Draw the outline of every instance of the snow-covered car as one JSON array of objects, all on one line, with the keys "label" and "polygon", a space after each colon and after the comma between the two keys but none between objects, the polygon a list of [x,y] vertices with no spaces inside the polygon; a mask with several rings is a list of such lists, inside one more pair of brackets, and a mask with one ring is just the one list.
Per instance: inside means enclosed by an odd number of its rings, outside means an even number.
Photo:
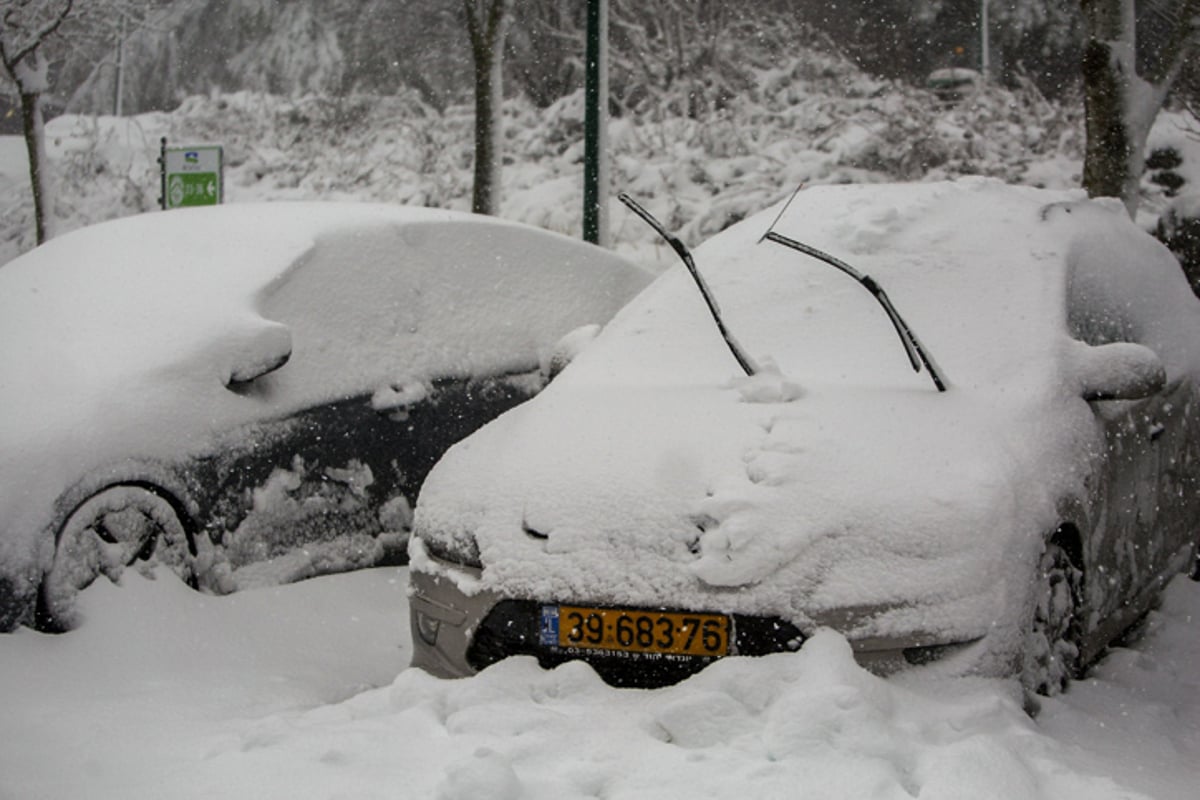
[{"label": "snow-covered car", "polygon": [[543,388],[542,361],[554,354],[556,343],[581,326],[603,323],[650,281],[644,270],[607,251],[560,235],[495,219],[443,211],[362,204],[281,203],[236,205],[137,216],[94,226],[57,238],[0,269],[0,630],[35,621],[48,628],[70,626],[72,597],[100,573],[115,577],[124,566],[167,564],[191,584],[219,592],[404,558],[411,502],[426,472],[449,445]]},{"label": "snow-covered car", "polygon": [[939,99],[949,102],[957,102],[982,83],[982,76],[977,70],[961,67],[947,67],[933,70],[927,77],[926,87],[934,93]]},{"label": "snow-covered car", "polygon": [[[1190,566],[1200,529],[1200,308],[1170,252],[1131,223],[1120,205],[975,178],[949,183],[815,187],[800,192],[789,207],[751,217],[704,243],[694,255],[735,343],[753,356],[745,374],[683,270],[668,272],[623,310],[546,391],[449,449],[422,486],[410,542],[413,664],[441,676],[466,676],[510,655],[531,655],[546,667],[582,658],[615,685],[651,686],[681,679],[721,656],[795,651],[821,627],[847,637],[860,663],[882,674],[917,665],[933,674],[1019,675],[1030,690],[1053,694],[1146,610],[1167,579]],[[787,243],[846,267],[836,270]]]}]

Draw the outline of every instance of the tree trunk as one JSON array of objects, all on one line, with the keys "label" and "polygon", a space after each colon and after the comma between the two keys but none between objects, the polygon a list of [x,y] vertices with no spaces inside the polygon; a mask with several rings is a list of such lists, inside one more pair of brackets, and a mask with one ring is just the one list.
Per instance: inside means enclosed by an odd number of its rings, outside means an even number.
[{"label": "tree trunk", "polygon": [[475,213],[495,215],[499,213],[501,186],[502,148],[502,108],[503,94],[502,73],[504,40],[507,24],[507,8],[509,0],[494,0],[481,4],[465,0],[466,13],[474,63],[475,91],[475,159],[472,209]]},{"label": "tree trunk", "polygon": [[1137,141],[1137,127],[1130,114],[1132,95],[1137,80],[1135,29],[1132,0],[1080,0],[1089,33],[1081,64],[1084,84],[1086,143],[1083,173],[1083,186],[1091,197],[1116,197],[1122,199],[1132,216],[1136,211],[1138,183],[1145,140]]},{"label": "tree trunk", "polygon": [[1136,214],[1148,135],[1159,110],[1184,60],[1195,45],[1196,31],[1194,16],[1200,9],[1200,0],[1181,0],[1172,36],[1160,52],[1156,69],[1144,78],[1138,71],[1135,0],[1080,0],[1088,34],[1081,65],[1084,82],[1086,142],[1082,184],[1091,197],[1117,197],[1123,201],[1131,217]]},{"label": "tree trunk", "polygon": [[28,154],[31,186],[32,190],[37,244],[43,244],[49,237],[49,224],[47,208],[50,196],[47,173],[43,114],[41,106],[41,94],[36,92],[20,92],[20,100],[24,137]]},{"label": "tree trunk", "polygon": [[1111,46],[1108,42],[1090,40],[1085,47],[1082,65],[1084,79],[1086,144],[1083,172],[1083,186],[1091,197],[1120,197],[1129,205],[1127,195],[1130,179],[1134,173],[1133,163],[1140,148],[1132,139],[1126,118],[1124,97],[1128,90],[1121,85],[1122,77],[1120,70],[1116,68]]},{"label": "tree trunk", "polygon": [[43,94],[49,89],[48,64],[40,48],[47,39],[55,34],[74,9],[75,0],[61,0],[61,3],[6,3],[0,28],[0,63],[8,77],[16,86],[20,101],[24,136],[28,152],[36,231],[37,245],[44,243],[50,235],[50,222],[48,210],[50,194],[45,148],[44,123],[41,102]]}]

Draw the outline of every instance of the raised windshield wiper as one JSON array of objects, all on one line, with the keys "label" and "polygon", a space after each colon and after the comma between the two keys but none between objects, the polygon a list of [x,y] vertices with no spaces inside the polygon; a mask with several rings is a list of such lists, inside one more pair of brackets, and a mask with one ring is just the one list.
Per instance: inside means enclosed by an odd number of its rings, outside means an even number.
[{"label": "raised windshield wiper", "polygon": [[849,275],[866,288],[878,301],[886,312],[900,339],[914,371],[920,372],[923,363],[938,391],[943,392],[947,390],[947,383],[936,364],[915,333],[898,312],[881,286],[873,279],[841,260],[821,250],[777,233],[773,229],[801,188],[799,186],[781,210],[759,241],[768,240],[810,256],[833,266]]},{"label": "raised windshield wiper", "polygon": [[618,194],[618,199],[648,224],[668,243],[681,259],[695,282],[721,335],[734,358],[748,377],[754,375],[759,371],[759,367],[742,348],[726,327],[715,299],[703,278],[699,272],[687,247],[675,236],[667,231],[661,223],[625,192]]}]

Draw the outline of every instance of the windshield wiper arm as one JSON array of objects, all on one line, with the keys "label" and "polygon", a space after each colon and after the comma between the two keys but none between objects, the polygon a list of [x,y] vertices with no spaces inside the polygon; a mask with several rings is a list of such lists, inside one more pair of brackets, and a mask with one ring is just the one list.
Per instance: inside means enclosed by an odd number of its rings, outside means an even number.
[{"label": "windshield wiper arm", "polygon": [[[768,240],[787,247],[829,264],[847,274],[867,289],[882,306],[899,337],[914,371],[919,372],[923,364],[938,391],[943,392],[947,390],[947,383],[933,359],[911,328],[898,312],[881,286],[871,277],[862,273],[847,263],[823,251],[773,231],[774,225],[782,215],[782,210],[770,227],[759,241]],[[791,197],[785,207],[791,203]]]},{"label": "windshield wiper arm", "polygon": [[760,370],[754,361],[742,348],[726,327],[715,299],[695,264],[690,252],[683,242],[664,228],[661,223],[625,192],[618,193],[618,199],[654,229],[672,248],[683,262],[698,288],[719,331],[732,355],[747,376],[753,376]]}]

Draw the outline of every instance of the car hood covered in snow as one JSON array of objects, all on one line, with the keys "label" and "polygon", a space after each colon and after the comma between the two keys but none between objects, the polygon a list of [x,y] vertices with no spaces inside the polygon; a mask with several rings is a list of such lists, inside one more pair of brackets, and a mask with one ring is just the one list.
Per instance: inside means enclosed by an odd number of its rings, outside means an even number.
[{"label": "car hood covered in snow", "polygon": [[[887,318],[869,293],[840,271],[762,238],[779,207],[730,228],[696,250],[695,257],[738,340],[766,369],[749,379],[740,373],[683,269],[667,274],[626,308],[543,394],[495,421],[450,450],[426,481],[415,513],[414,568],[436,569],[425,554],[456,554],[485,568],[462,588],[508,596],[778,615],[810,628],[832,622],[853,638],[922,634],[945,641],[977,639],[1019,599],[1002,580],[1006,574],[1030,574],[1042,537],[1057,521],[1057,501],[1083,493],[1097,427],[1081,390],[1087,347],[1068,335],[1067,297],[1083,276],[1104,268],[1104,259],[1137,258],[1160,270],[1179,267],[1114,206],[974,178],[943,184],[820,187],[801,191],[774,230],[834,254],[877,280],[937,360],[951,387],[940,393],[925,374],[914,373]],[[1170,372],[1195,368],[1166,333],[1160,353]]]}]

